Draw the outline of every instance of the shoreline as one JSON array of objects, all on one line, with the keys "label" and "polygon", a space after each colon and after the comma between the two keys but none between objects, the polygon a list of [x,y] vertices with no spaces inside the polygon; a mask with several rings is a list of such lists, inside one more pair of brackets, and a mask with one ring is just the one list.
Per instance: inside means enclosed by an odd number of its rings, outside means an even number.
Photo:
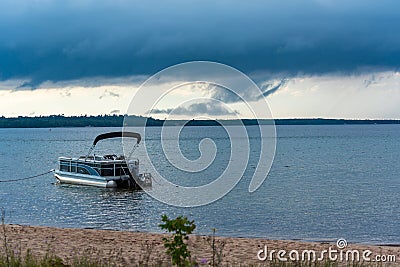
[{"label": "shoreline", "polygon": [[[206,120],[191,120],[188,122],[185,120],[166,120],[125,114],[125,115],[87,115],[76,116],[52,115],[31,117],[29,116],[7,117],[0,117],[0,128],[42,128],[87,127],[122,127],[126,116],[130,117],[130,126],[139,127],[148,127],[181,126],[219,126],[220,124],[215,121],[210,119]],[[240,119],[230,119],[220,120],[226,126],[242,126],[242,124],[246,126],[255,125],[345,125],[372,125],[377,124],[381,125],[394,124],[400,124],[400,119],[388,118],[384,119],[380,118],[294,118],[262,118],[258,119],[246,118]]]},{"label": "shoreline", "polygon": [[[333,238],[319,239],[309,239],[293,238],[293,239],[282,237],[272,237],[250,236],[235,235],[223,234],[219,235],[216,231],[216,237],[223,238],[246,239],[252,239],[271,240],[278,241],[287,242],[312,243],[329,244],[333,244],[338,240]],[[9,226],[32,227],[41,227],[55,229],[67,229],[80,230],[109,231],[113,232],[134,233],[139,233],[153,235],[167,235],[167,233],[158,232],[142,230],[126,230],[107,228],[80,227],[66,226],[58,227],[50,225],[35,225],[16,223],[4,223]],[[400,243],[384,243],[364,242],[360,242],[356,241],[350,243],[361,246],[384,247],[400,247]],[[195,233],[190,236],[210,236],[212,233]],[[1,228],[0,231],[1,234]]]},{"label": "shoreline", "polygon": [[[14,224],[10,224],[3,226],[6,230],[5,234],[9,248],[22,255],[29,249],[33,256],[43,257],[49,252],[61,258],[64,263],[71,263],[78,257],[82,257],[108,264],[120,266],[136,266],[147,262],[151,266],[168,266],[170,262],[163,245],[162,238],[168,236],[167,234],[144,232],[132,232],[117,230],[82,229],[72,228],[60,228],[40,226],[30,226]],[[285,250],[288,254],[295,249],[301,255],[302,251],[313,250],[317,256],[324,250],[337,249],[335,242],[310,242],[294,240],[273,240],[261,238],[227,237],[215,236],[216,251],[221,250],[221,260],[223,266],[251,265],[262,266],[268,266],[268,262],[272,259],[277,260],[276,253],[280,250]],[[199,266],[206,266],[210,264],[213,252],[209,236],[199,235],[190,235],[188,243],[189,249],[192,253],[192,257],[198,262],[203,262]],[[400,259],[400,245],[371,245],[352,243],[343,248],[344,252],[351,250],[357,250],[361,253],[367,250],[371,251],[370,259],[377,255],[384,256],[394,255],[396,262],[382,264],[385,266],[398,266]],[[4,237],[3,227],[0,227],[0,254],[4,253]],[[266,259],[262,262],[257,255],[263,259],[265,248],[268,252]],[[276,251],[271,258],[267,258],[272,250]],[[337,262],[345,266],[348,262]]]}]

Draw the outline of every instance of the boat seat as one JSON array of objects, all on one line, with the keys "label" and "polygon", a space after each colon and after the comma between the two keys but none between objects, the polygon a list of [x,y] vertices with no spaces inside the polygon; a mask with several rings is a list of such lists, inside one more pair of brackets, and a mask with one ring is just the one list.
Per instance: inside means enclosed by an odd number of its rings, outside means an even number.
[{"label": "boat seat", "polygon": [[114,154],[108,154],[110,155],[106,155],[102,156],[104,157],[104,159],[114,160],[118,159],[118,156]]}]

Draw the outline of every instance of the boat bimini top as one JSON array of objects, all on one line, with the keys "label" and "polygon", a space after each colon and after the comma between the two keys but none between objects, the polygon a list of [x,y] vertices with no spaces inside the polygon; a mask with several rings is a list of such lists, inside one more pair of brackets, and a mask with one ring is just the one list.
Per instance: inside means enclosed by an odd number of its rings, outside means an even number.
[{"label": "boat bimini top", "polygon": [[136,138],[137,140],[137,141],[135,145],[136,148],[139,144],[141,140],[141,136],[139,133],[131,132],[110,132],[108,133],[100,134],[95,138],[91,147],[85,158],[87,159],[95,147],[98,142],[105,139],[115,138],[120,137],[124,138],[127,137],[132,138]]},{"label": "boat bimini top", "polygon": [[139,133],[131,132],[108,132],[110,133],[106,133],[98,135],[93,142],[93,147],[101,140],[112,138],[121,137],[125,138],[126,137],[136,138],[137,140],[137,144],[139,144],[141,140],[141,136]]}]

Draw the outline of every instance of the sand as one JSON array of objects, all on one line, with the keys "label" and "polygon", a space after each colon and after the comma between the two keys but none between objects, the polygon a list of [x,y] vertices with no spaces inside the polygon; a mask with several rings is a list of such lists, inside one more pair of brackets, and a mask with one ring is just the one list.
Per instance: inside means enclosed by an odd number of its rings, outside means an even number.
[{"label": "sand", "polygon": [[[80,257],[85,257],[102,263],[120,266],[139,266],[139,264],[147,264],[151,266],[170,266],[170,259],[165,253],[162,238],[168,235],[149,233],[103,230],[56,228],[33,226],[8,225],[0,228],[0,253],[4,253],[4,227],[6,232],[7,246],[15,252],[24,255],[29,247],[32,254],[43,257],[46,253],[53,253],[62,259],[64,263],[70,263]],[[302,242],[296,241],[272,240],[253,238],[236,238],[216,237],[215,246],[217,254],[221,250],[221,266],[269,266],[270,261],[269,256],[272,250],[283,250],[287,251],[283,258],[289,258],[290,250],[298,250],[300,259],[304,250],[315,250],[318,258],[323,250],[338,249],[335,243]],[[202,266],[210,266],[212,259],[212,248],[207,236],[198,236],[194,235],[189,237],[189,247],[192,252],[192,257]],[[377,246],[354,244],[350,244],[342,250],[344,256],[346,251],[358,249],[361,258],[364,251],[369,250],[373,253],[367,256],[373,260],[377,254],[384,256],[395,255],[397,263],[385,263],[379,266],[400,266],[400,246]],[[268,252],[265,261],[258,259],[257,255],[260,250],[265,250],[266,245]],[[348,265],[343,255],[344,261],[338,261],[339,265]],[[277,263],[277,251],[271,255]],[[259,258],[265,257],[265,252],[260,251]],[[292,252],[291,256],[296,258],[296,253]],[[328,259],[327,252],[323,258]],[[214,259],[218,262],[218,254]],[[336,253],[332,251],[332,258]],[[304,253],[306,259],[308,254]],[[341,256],[338,251],[337,256]]]}]

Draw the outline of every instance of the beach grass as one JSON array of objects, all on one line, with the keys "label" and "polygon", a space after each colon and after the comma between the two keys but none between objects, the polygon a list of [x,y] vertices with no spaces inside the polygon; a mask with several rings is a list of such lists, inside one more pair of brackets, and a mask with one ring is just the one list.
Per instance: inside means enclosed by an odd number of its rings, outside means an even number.
[{"label": "beach grass", "polygon": [[[137,233],[114,231],[75,229],[64,229],[44,227],[36,227],[4,224],[4,212],[0,228],[0,267],[27,267],[46,266],[95,267],[122,266],[173,266],[171,259],[163,245],[163,238],[172,236],[166,235],[146,233]],[[248,239],[223,238],[215,236],[215,228],[209,236],[190,236],[187,240],[189,249],[193,258],[192,264],[183,266],[258,266],[281,267],[330,267],[343,266],[352,267],[399,266],[395,264],[356,262],[342,263],[325,261],[321,262],[294,261],[282,262],[276,260],[263,262],[254,260],[253,252],[260,240]],[[295,243],[305,248],[309,247],[310,243]],[[293,242],[275,241],[282,245],[287,244],[293,244]],[[108,242],[104,240],[114,240]]]},{"label": "beach grass", "polygon": [[[7,242],[7,231],[4,235],[5,226],[2,226],[3,230],[2,241],[3,245],[0,251],[0,267],[37,267],[41,266],[46,267],[59,267],[63,266],[78,267],[97,267],[120,266],[174,266],[169,259],[167,254],[157,256],[165,257],[158,262],[150,262],[149,259],[153,252],[154,246],[152,243],[144,242],[141,245],[143,249],[136,261],[127,262],[121,255],[115,255],[111,257],[107,254],[100,250],[84,251],[83,255],[76,256],[72,261],[63,259],[57,255],[50,245],[44,256],[37,255],[33,255],[29,248],[14,247]],[[344,266],[353,267],[386,266],[377,264],[367,264],[351,263],[344,265],[339,265],[335,262],[285,262],[273,261],[257,264],[247,264],[236,261],[232,262],[226,260],[222,254],[215,255],[210,251],[211,258],[202,261],[201,258],[197,264],[192,266],[252,266],[289,267],[331,267]],[[212,247],[213,237],[208,237],[207,241]],[[214,250],[216,245],[214,243]]]}]

